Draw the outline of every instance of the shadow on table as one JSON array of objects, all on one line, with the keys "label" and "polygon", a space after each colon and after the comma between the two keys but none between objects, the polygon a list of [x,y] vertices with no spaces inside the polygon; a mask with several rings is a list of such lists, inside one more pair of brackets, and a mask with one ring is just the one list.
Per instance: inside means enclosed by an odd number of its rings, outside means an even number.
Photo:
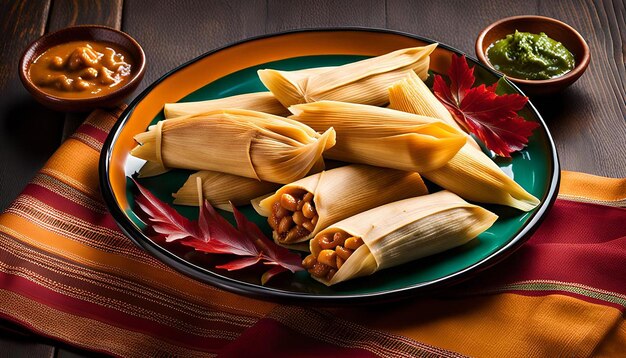
[{"label": "shadow on table", "polygon": [[59,146],[62,132],[64,114],[60,112],[55,112],[46,108],[29,98],[25,98],[19,101],[13,102],[9,105],[4,107],[0,113],[0,143],[4,153],[8,150],[19,153],[27,158],[46,158]]},{"label": "shadow on table", "polygon": [[585,101],[585,95],[575,88],[571,87],[563,91],[549,96],[539,96],[530,98],[531,101],[536,107],[548,126],[552,129],[558,126],[567,125],[566,121],[576,118],[572,113],[579,110],[576,104]]}]

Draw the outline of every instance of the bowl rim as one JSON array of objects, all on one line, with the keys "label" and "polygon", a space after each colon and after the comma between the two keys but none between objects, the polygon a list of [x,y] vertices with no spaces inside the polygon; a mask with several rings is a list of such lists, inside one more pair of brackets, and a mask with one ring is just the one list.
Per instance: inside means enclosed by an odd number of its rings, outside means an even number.
[{"label": "bowl rim", "polygon": [[[475,43],[475,51],[477,56],[480,61],[491,69],[505,76],[512,81],[524,85],[533,85],[552,84],[560,82],[565,82],[571,79],[574,79],[582,74],[588,66],[590,61],[590,50],[588,44],[579,32],[571,26],[560,20],[549,17],[537,15],[518,15],[504,18],[496,21],[485,27],[479,34]],[[562,76],[544,80],[533,80],[523,79],[507,75],[495,69],[488,59],[483,48],[484,39],[487,33],[497,26],[507,22],[525,19],[540,20],[556,24],[566,29],[577,38],[583,47],[582,58],[571,71]]]},{"label": "bowl rim", "polygon": [[[555,143],[546,123],[534,105],[528,100],[527,107],[535,114],[545,133],[549,151],[548,155],[552,162],[548,170],[550,178],[547,184],[547,190],[540,205],[532,212],[526,225],[517,231],[509,242],[483,259],[459,271],[441,278],[391,291],[362,294],[347,294],[339,296],[327,295],[316,295],[285,291],[268,287],[262,287],[215,274],[209,270],[181,258],[151,240],[137,229],[117,202],[109,180],[110,167],[113,145],[117,140],[121,130],[129,120],[137,105],[160,83],[179,70],[215,53],[234,46],[278,36],[309,32],[342,32],[347,31],[384,33],[403,36],[428,43],[436,43],[444,49],[464,55],[475,63],[498,78],[503,78],[501,74],[460,50],[425,37],[395,30],[367,27],[330,27],[328,28],[312,28],[282,31],[248,38],[230,43],[206,52],[172,69],[151,84],[129,104],[111,129],[103,145],[99,160],[99,182],[103,199],[120,230],[138,246],[172,268],[194,279],[228,291],[257,299],[281,303],[300,304],[314,304],[326,306],[341,306],[355,304],[376,304],[423,295],[468,279],[500,262],[521,247],[537,229],[556,200],[560,181],[560,164]],[[508,84],[524,95],[523,91],[514,83],[504,77]]]},{"label": "bowl rim", "polygon": [[[146,67],[146,63],[145,52],[139,43],[130,35],[114,28],[102,25],[78,25],[74,26],[66,27],[44,35],[31,42],[22,53],[18,66],[19,74],[21,80],[24,86],[30,93],[51,103],[58,104],[87,105],[95,103],[111,101],[117,97],[126,90],[136,85],[142,80]],[[83,29],[94,29],[107,31],[115,33],[127,39],[134,48],[133,55],[136,51],[139,55],[138,62],[135,66],[139,65],[131,79],[119,88],[111,92],[104,95],[81,98],[66,98],[53,95],[39,88],[33,83],[28,74],[29,64],[36,54],[39,56],[51,47],[46,47],[40,53],[27,56],[32,49],[46,40],[52,38],[62,35],[63,33],[82,30]],[[117,43],[114,44],[122,47],[127,51],[132,52],[127,48]]]}]

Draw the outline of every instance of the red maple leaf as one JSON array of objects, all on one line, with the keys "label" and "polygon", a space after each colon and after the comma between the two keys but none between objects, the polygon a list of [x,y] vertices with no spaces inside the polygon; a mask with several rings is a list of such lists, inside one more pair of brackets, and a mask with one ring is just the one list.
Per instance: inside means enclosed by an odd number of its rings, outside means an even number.
[{"label": "red maple leaf", "polygon": [[140,185],[133,179],[131,178],[139,190],[140,195],[136,197],[135,201],[141,210],[148,215],[150,223],[154,231],[165,236],[166,242],[169,242],[196,236],[197,234],[196,229],[192,222],[178,213],[178,212],[160,200],[146,189]]},{"label": "red maple leaf", "polygon": [[209,202],[205,200],[200,208],[198,221],[191,221],[181,215],[174,209],[160,200],[137,182],[131,178],[140,191],[135,200],[141,210],[148,216],[147,220],[155,231],[164,236],[167,242],[177,241],[183,245],[191,247],[198,251],[213,254],[232,254],[240,257],[225,264],[215,267],[231,271],[245,268],[261,262],[266,265],[274,266],[262,275],[261,281],[263,285],[278,273],[289,271],[294,272],[302,270],[300,255],[294,253],[276,244],[265,236],[260,229],[233,206],[232,206],[238,228],[234,227],[213,208]]},{"label": "red maple leaf", "polygon": [[265,265],[276,265],[292,272],[295,272],[303,269],[301,265],[301,259],[299,255],[293,253],[287,249],[278,245],[264,235],[257,225],[251,222],[231,203],[238,230],[254,243],[260,251]]},{"label": "red maple leaf", "polygon": [[519,151],[525,147],[532,132],[539,124],[535,122],[527,121],[516,113],[527,104],[528,98],[517,94],[511,94],[499,95],[495,93],[497,83],[488,87],[484,85],[472,87],[475,81],[474,68],[469,68],[465,56],[459,57],[453,53],[452,61],[448,74],[450,81],[449,87],[441,76],[435,74],[433,88],[434,94],[451,113],[457,122],[466,130],[476,135],[491,150],[500,156],[509,157],[512,152]]},{"label": "red maple leaf", "polygon": [[209,253],[222,254],[232,254],[240,256],[258,256],[259,251],[253,243],[237,230],[211,206],[209,202],[205,200],[200,208],[199,216],[197,222],[197,235],[188,239],[181,241],[181,244],[193,247],[197,250]]}]

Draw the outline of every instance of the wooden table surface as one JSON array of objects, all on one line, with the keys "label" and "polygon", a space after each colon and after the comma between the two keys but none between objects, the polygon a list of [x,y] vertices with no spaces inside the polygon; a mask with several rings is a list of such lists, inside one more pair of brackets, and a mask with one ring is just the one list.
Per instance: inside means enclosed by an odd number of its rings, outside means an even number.
[{"label": "wooden table surface", "polygon": [[[626,11],[624,1],[528,0],[519,1],[487,0],[471,1],[361,0],[357,1],[277,0],[224,1],[70,0],[0,0],[0,94],[0,211],[7,207],[46,160],[84,118],[84,114],[67,114],[50,111],[35,102],[21,85],[18,76],[18,59],[28,43],[49,32],[75,24],[102,24],[121,29],[135,38],[144,47],[148,65],[140,91],[171,69],[211,49],[252,36],[301,28],[348,26],[360,26],[395,29],[431,38],[459,49],[474,57],[474,41],[481,29],[500,18],[525,14],[536,14],[560,19],[577,29],[588,42],[591,50],[591,64],[580,80],[560,94],[544,98],[531,98],[546,121],[555,140],[563,169],[614,177],[626,177]],[[30,334],[23,329],[4,321],[0,330],[0,356],[81,356],[87,353],[53,341]]]}]

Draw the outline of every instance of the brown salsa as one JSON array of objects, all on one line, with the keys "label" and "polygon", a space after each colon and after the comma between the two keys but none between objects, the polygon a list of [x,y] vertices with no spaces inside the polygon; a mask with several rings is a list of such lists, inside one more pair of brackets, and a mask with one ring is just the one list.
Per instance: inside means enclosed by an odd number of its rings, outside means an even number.
[{"label": "brown salsa", "polygon": [[30,65],[29,76],[33,83],[42,90],[57,97],[74,98],[85,98],[105,95],[119,88],[130,80],[132,63],[130,56],[122,49],[113,44],[100,42],[73,41],[51,47],[42,54]]}]

